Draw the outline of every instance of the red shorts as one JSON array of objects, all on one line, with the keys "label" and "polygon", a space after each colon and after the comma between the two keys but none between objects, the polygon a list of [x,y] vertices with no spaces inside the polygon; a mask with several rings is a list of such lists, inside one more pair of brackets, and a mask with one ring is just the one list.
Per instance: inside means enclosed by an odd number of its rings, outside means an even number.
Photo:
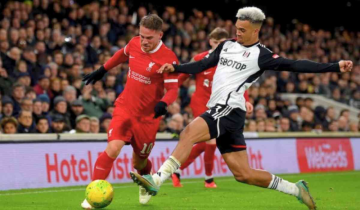
[{"label": "red shorts", "polygon": [[159,125],[161,118],[155,119],[151,117],[140,117],[142,116],[135,117],[130,115],[127,111],[120,108],[115,108],[111,122],[109,126],[108,141],[116,140],[120,140],[124,141],[128,144],[132,145],[134,153],[138,155],[139,157],[144,159],[148,157],[152,149],[155,144],[156,135]]}]

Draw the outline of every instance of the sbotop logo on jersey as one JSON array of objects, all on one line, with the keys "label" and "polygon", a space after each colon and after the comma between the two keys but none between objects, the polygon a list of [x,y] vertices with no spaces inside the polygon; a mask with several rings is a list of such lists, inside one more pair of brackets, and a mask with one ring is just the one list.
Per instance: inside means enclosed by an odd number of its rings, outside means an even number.
[{"label": "sbotop logo on jersey", "polygon": [[296,144],[297,148],[297,153],[300,172],[308,172],[331,171],[337,171],[354,170],[354,165],[353,154],[350,139],[341,139],[303,140],[298,139]]},{"label": "sbotop logo on jersey", "polygon": [[221,65],[230,67],[241,71],[242,70],[246,69],[247,66],[246,65],[233,60],[221,57],[220,60],[219,64]]}]

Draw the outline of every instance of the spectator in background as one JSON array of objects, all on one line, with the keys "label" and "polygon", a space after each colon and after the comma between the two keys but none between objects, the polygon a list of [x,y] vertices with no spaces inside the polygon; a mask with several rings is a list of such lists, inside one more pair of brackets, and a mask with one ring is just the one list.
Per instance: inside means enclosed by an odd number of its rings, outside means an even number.
[{"label": "spectator in background", "polygon": [[19,124],[17,130],[18,133],[35,133],[35,127],[33,121],[32,112],[30,111],[23,110],[21,111],[20,111],[18,119]]},{"label": "spectator in background", "polygon": [[160,122],[158,132],[163,133],[167,132],[167,125],[165,120],[163,118]]},{"label": "spectator in background", "polygon": [[108,131],[109,126],[112,118],[112,115],[110,113],[106,113],[102,115],[100,119],[100,132],[103,133],[107,133]]},{"label": "spectator in background", "polygon": [[100,131],[100,124],[99,119],[95,117],[91,117],[90,120],[90,133],[99,133]]},{"label": "spectator in background", "polygon": [[350,132],[359,132],[359,129],[360,123],[352,122],[350,122],[349,128]]},{"label": "spectator in background", "polygon": [[304,106],[308,108],[309,110],[313,110],[313,99],[309,97],[308,97],[304,99]]},{"label": "spectator in background", "polygon": [[34,86],[34,89],[37,95],[46,94],[50,97],[51,94],[49,89],[50,85],[50,81],[48,77],[44,75],[41,75],[39,78],[38,84]]},{"label": "spectator in background", "polygon": [[49,127],[49,122],[47,117],[43,116],[39,117],[38,116],[36,123],[36,133],[51,133]]},{"label": "spectator in background", "polygon": [[300,131],[299,125],[300,121],[302,121],[300,116],[299,113],[298,109],[296,105],[293,105],[288,108],[289,112],[290,126],[290,131],[295,132]]},{"label": "spectator in background", "polygon": [[70,133],[89,133],[90,131],[90,117],[86,115],[81,115],[76,118],[76,128],[70,131]]},{"label": "spectator in background", "polygon": [[292,131],[290,129],[290,122],[289,118],[284,117],[280,119],[280,127],[279,131],[284,132],[288,132]]},{"label": "spectator in background", "polygon": [[1,128],[3,133],[6,134],[13,134],[17,133],[17,129],[18,123],[16,119],[17,118],[11,117],[4,117],[1,121]]},{"label": "spectator in background", "polygon": [[9,117],[13,116],[13,111],[14,103],[12,99],[11,98],[7,96],[3,96],[2,101],[2,111],[3,117]]},{"label": "spectator in background", "polygon": [[42,103],[42,114],[44,115],[48,115],[49,113],[50,105],[50,101],[49,97],[45,94],[42,94],[38,96],[38,97]]},{"label": "spectator in background", "polygon": [[25,95],[25,90],[24,86],[18,83],[15,83],[12,88],[12,99],[14,103],[14,107],[13,114],[14,116],[18,115],[21,110],[21,102]]},{"label": "spectator in background", "polygon": [[81,100],[77,99],[71,103],[70,110],[70,117],[71,127],[74,128],[76,127],[76,118],[80,115],[84,114],[84,109],[83,104]]},{"label": "spectator in background", "polygon": [[349,130],[348,125],[348,121],[345,116],[340,116],[338,119],[338,130],[344,132],[344,131],[348,131]]},{"label": "spectator in background", "polygon": [[64,133],[68,131],[68,130],[65,124],[65,120],[63,116],[64,115],[55,115],[53,116],[52,117],[51,128],[54,133]]},{"label": "spectator in background", "polygon": [[265,120],[265,132],[275,132],[277,131],[275,127],[275,120],[273,118],[269,118]]},{"label": "spectator in background", "polygon": [[325,120],[323,122],[323,126],[324,130],[330,130],[329,128],[330,122],[334,121],[336,119],[335,116],[335,112],[334,108],[330,106],[331,107],[328,107],[326,111]]},{"label": "spectator in background", "polygon": [[258,119],[256,122],[257,133],[258,132],[265,132],[265,120],[262,119]]},{"label": "spectator in background", "polygon": [[183,116],[179,113],[175,113],[177,114],[172,115],[171,119],[168,124],[169,132],[172,133],[179,135],[182,130],[183,130],[184,126],[184,120]]},{"label": "spectator in background", "polygon": [[51,118],[55,115],[62,115],[64,119],[66,125],[70,126],[71,125],[70,120],[70,115],[67,111],[67,104],[65,98],[62,96],[57,96],[54,100],[54,110],[52,110],[49,114]]},{"label": "spectator in background", "polygon": [[338,126],[338,122],[336,120],[332,120],[329,124],[328,130],[329,129],[328,131],[334,132],[338,132],[339,130]]},{"label": "spectator in background", "polygon": [[106,108],[109,104],[107,99],[106,98],[102,99],[91,95],[92,87],[91,85],[85,85],[82,90],[82,94],[80,97],[81,101],[82,99],[84,109],[84,113],[90,116],[101,117],[103,113],[103,110],[106,110]]},{"label": "spectator in background", "polygon": [[247,125],[246,130],[248,132],[255,132],[257,131],[257,127],[256,122],[255,120],[249,120]]},{"label": "spectator in background", "polygon": [[33,103],[32,99],[28,98],[27,99],[26,97],[22,99],[21,102],[21,110],[32,112],[33,110]]}]

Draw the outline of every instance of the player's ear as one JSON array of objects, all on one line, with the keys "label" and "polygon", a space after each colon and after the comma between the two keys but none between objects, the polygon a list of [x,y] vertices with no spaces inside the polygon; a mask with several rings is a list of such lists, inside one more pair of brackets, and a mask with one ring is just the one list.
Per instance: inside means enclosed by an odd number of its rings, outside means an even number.
[{"label": "player's ear", "polygon": [[159,34],[160,40],[163,36],[163,33],[162,30]]}]

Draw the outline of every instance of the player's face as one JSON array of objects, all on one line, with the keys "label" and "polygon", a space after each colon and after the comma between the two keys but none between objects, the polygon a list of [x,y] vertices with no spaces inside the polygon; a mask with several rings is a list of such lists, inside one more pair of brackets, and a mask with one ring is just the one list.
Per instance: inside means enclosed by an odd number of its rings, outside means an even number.
[{"label": "player's face", "polygon": [[145,52],[149,52],[155,49],[158,45],[163,35],[163,32],[150,29],[147,28],[143,26],[140,26],[140,30],[139,35],[140,35],[141,47]]},{"label": "player's face", "polygon": [[212,50],[215,50],[220,43],[226,40],[226,38],[221,39],[219,40],[212,38],[209,40],[209,43],[212,48]]},{"label": "player's face", "polygon": [[249,45],[253,44],[258,40],[258,36],[259,28],[256,27],[247,20],[242,20],[238,19],[235,25],[236,26],[236,30],[237,42],[243,45]]}]

